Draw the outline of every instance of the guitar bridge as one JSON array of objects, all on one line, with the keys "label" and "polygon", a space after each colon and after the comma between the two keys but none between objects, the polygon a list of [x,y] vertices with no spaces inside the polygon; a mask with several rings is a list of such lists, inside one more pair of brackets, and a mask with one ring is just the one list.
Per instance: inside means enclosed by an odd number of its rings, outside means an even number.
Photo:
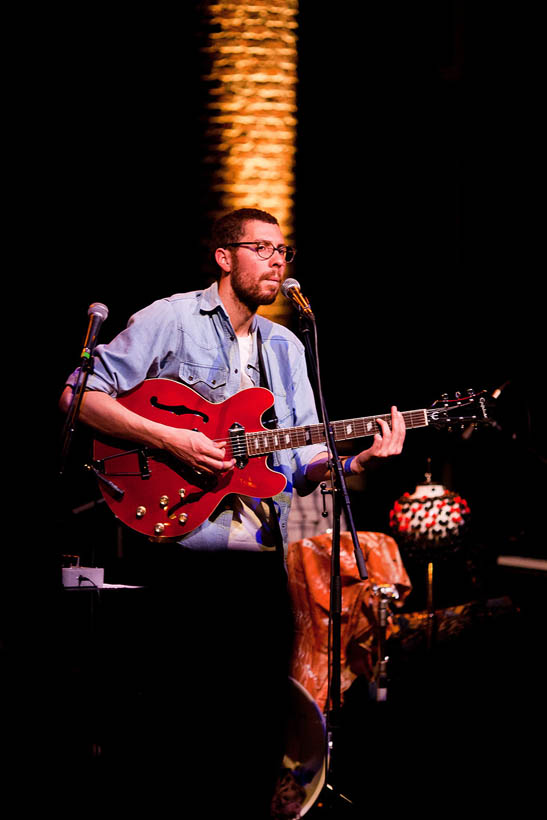
[{"label": "guitar bridge", "polygon": [[231,456],[235,459],[236,465],[239,469],[243,469],[247,464],[249,460],[247,450],[245,430],[239,423],[235,422],[229,429],[229,437],[231,449]]}]

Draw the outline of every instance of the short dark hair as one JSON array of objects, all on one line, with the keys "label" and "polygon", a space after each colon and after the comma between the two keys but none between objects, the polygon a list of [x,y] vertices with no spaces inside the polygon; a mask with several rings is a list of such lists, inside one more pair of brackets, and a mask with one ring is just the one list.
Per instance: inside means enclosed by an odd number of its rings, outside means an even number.
[{"label": "short dark hair", "polygon": [[274,216],[267,212],[253,208],[242,208],[228,213],[221,217],[214,223],[211,234],[211,249],[213,253],[218,248],[224,248],[232,242],[237,242],[244,234],[245,223],[248,221],[256,221],[279,225],[278,221]]}]

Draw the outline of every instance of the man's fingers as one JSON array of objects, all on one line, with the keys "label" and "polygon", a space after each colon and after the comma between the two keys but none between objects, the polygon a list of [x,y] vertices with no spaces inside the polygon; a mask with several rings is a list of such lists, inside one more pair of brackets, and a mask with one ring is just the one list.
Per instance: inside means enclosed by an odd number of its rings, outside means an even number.
[{"label": "man's fingers", "polygon": [[406,430],[402,414],[398,413],[395,407],[392,407],[392,422],[391,427],[384,419],[378,418],[377,421],[382,431],[381,438],[378,434],[375,438],[375,443],[379,445],[375,451],[375,455],[386,456],[399,454],[401,452]]},{"label": "man's fingers", "polygon": [[196,470],[211,473],[225,472],[235,467],[235,459],[227,456],[226,449],[227,441],[214,441],[198,431],[179,430],[176,434],[175,443],[172,451],[179,458],[187,463]]},{"label": "man's fingers", "polygon": [[220,472],[225,472],[232,469],[235,465],[235,459],[227,460],[218,459],[214,459],[208,458],[205,462],[206,465],[210,470]]},{"label": "man's fingers", "polygon": [[391,407],[392,419],[392,433],[391,437],[396,453],[401,452],[406,433],[406,427],[403,415],[399,412],[395,406]]}]

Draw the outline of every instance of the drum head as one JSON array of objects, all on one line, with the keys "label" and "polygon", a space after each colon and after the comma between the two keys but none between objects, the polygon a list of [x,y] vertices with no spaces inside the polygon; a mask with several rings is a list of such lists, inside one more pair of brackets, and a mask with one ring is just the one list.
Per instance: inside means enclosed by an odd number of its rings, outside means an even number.
[{"label": "drum head", "polygon": [[315,701],[303,686],[291,677],[289,711],[283,768],[278,783],[272,807],[272,818],[303,817],[316,801],[325,783],[326,737],[325,721]]}]

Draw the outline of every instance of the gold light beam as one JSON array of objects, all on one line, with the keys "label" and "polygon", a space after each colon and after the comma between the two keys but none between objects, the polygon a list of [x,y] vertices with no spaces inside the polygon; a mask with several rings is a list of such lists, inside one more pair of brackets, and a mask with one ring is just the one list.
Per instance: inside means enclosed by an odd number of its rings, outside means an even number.
[{"label": "gold light beam", "polygon": [[[258,207],[276,215],[287,242],[294,243],[295,154],[297,121],[297,22],[298,0],[232,0],[232,2],[211,2],[204,4],[208,33],[207,41],[202,47],[208,59],[208,73],[201,78],[208,88],[205,162],[210,168],[211,190],[218,196],[219,212],[210,215],[214,218],[229,210],[244,207]],[[262,313],[285,324],[289,324],[290,308],[282,296],[275,304],[260,309]]]}]

